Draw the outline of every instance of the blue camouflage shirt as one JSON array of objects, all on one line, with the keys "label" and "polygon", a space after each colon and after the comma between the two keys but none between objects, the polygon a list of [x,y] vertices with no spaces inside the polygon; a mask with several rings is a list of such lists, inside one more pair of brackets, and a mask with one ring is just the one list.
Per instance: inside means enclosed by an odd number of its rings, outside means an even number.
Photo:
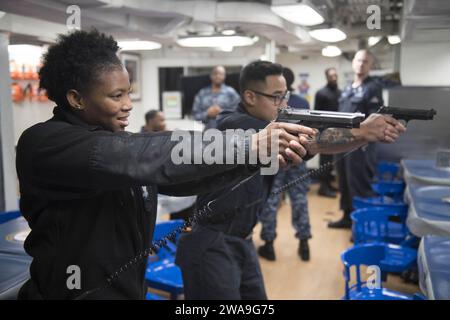
[{"label": "blue camouflage shirt", "polygon": [[212,87],[211,85],[200,90],[195,97],[193,105],[192,114],[196,120],[201,121],[205,124],[205,129],[216,127],[216,119],[207,117],[207,111],[209,107],[215,104],[219,105],[222,111],[234,111],[240,101],[240,98],[238,94],[232,87],[222,84],[219,92],[212,92]]}]

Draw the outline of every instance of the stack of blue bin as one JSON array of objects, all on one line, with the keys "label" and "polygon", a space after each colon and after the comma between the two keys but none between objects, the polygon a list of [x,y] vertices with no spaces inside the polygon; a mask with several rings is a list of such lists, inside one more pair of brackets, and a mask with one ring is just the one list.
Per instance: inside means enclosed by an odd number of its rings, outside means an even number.
[{"label": "stack of blue bin", "polygon": [[380,162],[377,167],[377,173],[373,182],[371,185],[373,190],[378,196],[365,198],[359,197],[353,197],[353,208],[358,209],[368,207],[384,207],[407,213],[408,207],[406,203],[402,200],[405,187],[405,183],[400,176],[400,169],[399,165],[394,163]]},{"label": "stack of blue bin", "polygon": [[[344,299],[381,300],[406,300],[422,298],[418,295],[407,295],[382,288],[381,281],[386,281],[388,273],[395,273],[400,274],[417,265],[417,250],[410,246],[416,241],[406,226],[406,221],[408,205],[402,201],[405,184],[399,176],[399,164],[382,162],[378,166],[378,172],[372,187],[374,191],[379,196],[368,198],[353,197],[353,204],[356,210],[351,215],[354,246],[344,251],[341,256],[344,266],[344,276],[346,283],[346,289]],[[361,278],[360,265],[376,266],[380,277],[378,286],[368,286]],[[356,265],[356,284],[350,287],[350,269]]]},{"label": "stack of blue bin", "polygon": [[[353,227],[353,237],[362,242],[375,241],[402,245],[403,246],[413,246],[418,243],[417,238],[410,233],[406,224],[406,220],[408,211],[408,204],[402,200],[405,188],[405,184],[400,175],[400,167],[397,163],[380,162],[377,167],[377,173],[372,184],[373,191],[379,196],[366,198],[356,197],[353,198],[353,205],[356,211],[352,213]],[[376,226],[382,228],[377,232]],[[372,228],[366,229],[369,224]]]}]

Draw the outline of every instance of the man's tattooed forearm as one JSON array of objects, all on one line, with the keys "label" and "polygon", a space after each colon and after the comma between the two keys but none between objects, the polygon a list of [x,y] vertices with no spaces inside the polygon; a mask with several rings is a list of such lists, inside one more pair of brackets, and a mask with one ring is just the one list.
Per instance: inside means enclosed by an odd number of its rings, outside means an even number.
[{"label": "man's tattooed forearm", "polygon": [[325,130],[318,136],[317,140],[310,143],[308,147],[309,151],[313,153],[319,153],[324,152],[329,153],[333,153],[340,150],[341,148],[352,145],[357,143],[357,140],[353,134],[352,135],[351,129],[339,128],[330,128]]},{"label": "man's tattooed forearm", "polygon": [[356,140],[350,129],[340,128],[330,128],[325,130],[318,136],[317,143],[319,147],[329,147],[337,145],[349,143]]}]

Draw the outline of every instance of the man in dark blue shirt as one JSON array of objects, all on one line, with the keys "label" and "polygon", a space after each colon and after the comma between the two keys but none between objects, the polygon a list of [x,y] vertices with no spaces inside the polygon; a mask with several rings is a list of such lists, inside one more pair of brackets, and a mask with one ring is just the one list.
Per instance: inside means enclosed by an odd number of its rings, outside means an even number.
[{"label": "man in dark blue shirt", "polygon": [[[339,90],[337,82],[337,72],[335,68],[327,68],[325,72],[327,84],[316,93],[314,109],[317,110],[334,111],[338,111],[339,105],[339,99],[341,94],[341,90]],[[319,178],[320,182],[320,187],[318,193],[321,196],[335,198],[337,190],[330,184],[333,179],[332,172],[333,168],[331,166],[322,172]],[[333,156],[321,154],[319,160],[320,167],[328,163],[333,161]]]},{"label": "man in dark blue shirt", "polygon": [[[299,240],[298,254],[303,261],[308,261],[310,257],[310,251],[308,241],[311,237],[311,228],[309,218],[307,195],[309,187],[309,178],[293,186],[287,190],[291,204],[292,224],[295,230],[295,235]],[[265,241],[264,245],[258,248],[258,254],[262,257],[270,261],[274,261],[276,257],[273,243],[276,237],[277,214],[279,206],[280,198],[280,194],[273,194],[268,198],[265,206],[260,213],[259,220],[262,224],[261,235],[261,239]],[[307,168],[305,162],[286,170],[280,170],[275,177],[273,183],[272,190],[276,190],[298,177],[307,173]],[[293,71],[291,69],[284,67],[283,73],[289,92],[291,93],[287,104],[292,108],[297,109],[309,109],[309,102],[299,95],[292,93],[294,90],[292,86],[295,78]]]},{"label": "man in dark blue shirt", "polygon": [[[374,195],[371,186],[371,182],[375,173],[376,161],[376,145],[371,143],[365,148],[361,148],[353,152],[341,161],[337,163],[337,167],[339,176],[339,189],[341,193],[340,206],[344,214],[342,218],[338,221],[329,223],[329,228],[351,228],[352,224],[350,215],[353,210],[352,199],[354,196],[369,197]],[[340,97],[339,104],[339,111],[344,112],[359,112],[363,113],[367,116],[377,111],[379,107],[383,105],[382,88],[380,84],[369,76],[369,72],[374,62],[374,56],[367,50],[359,50],[355,55],[352,61],[352,66],[354,73],[354,79],[352,83],[346,86]]]},{"label": "man in dark blue shirt", "polygon": [[[228,193],[226,198],[215,204],[212,212],[193,226],[192,231],[182,235],[178,244],[176,262],[182,271],[185,299],[267,299],[257,254],[252,239],[252,231],[258,220],[258,214],[263,207],[271,189],[273,176],[265,175],[256,175],[229,194],[231,187],[224,186],[223,190],[199,196],[197,202],[198,208],[203,208],[211,201]],[[278,109],[286,106],[288,92],[281,65],[265,61],[256,61],[243,68],[240,78],[241,102],[236,110],[223,112],[217,119],[219,130],[232,129],[261,129],[276,118]],[[365,145],[367,142],[376,141],[393,142],[404,129],[400,123],[391,117],[375,114],[362,123],[360,129],[327,129],[321,135],[321,139],[310,142],[304,134],[299,135],[301,144],[307,147],[308,153],[302,157],[305,160],[320,152],[340,153]]]}]

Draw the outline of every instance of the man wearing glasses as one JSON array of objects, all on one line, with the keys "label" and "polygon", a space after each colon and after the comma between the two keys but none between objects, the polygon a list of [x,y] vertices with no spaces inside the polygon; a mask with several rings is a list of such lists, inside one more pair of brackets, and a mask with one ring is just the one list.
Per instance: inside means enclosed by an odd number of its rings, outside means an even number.
[{"label": "man wearing glasses", "polygon": [[[295,236],[299,241],[298,254],[303,261],[309,261],[310,257],[310,250],[308,241],[311,237],[311,228],[309,218],[307,195],[309,187],[309,179],[308,178],[285,191],[289,196],[291,206],[292,224],[295,230]],[[273,242],[276,238],[277,213],[279,208],[280,198],[280,194],[274,194],[268,198],[266,204],[260,213],[259,217],[262,227],[260,237],[266,243],[258,248],[258,254],[262,257],[270,261],[276,260],[276,256]],[[279,170],[273,181],[272,190],[277,190],[286,184],[300,176],[307,174],[307,168],[304,162],[299,165],[285,170]],[[294,73],[291,69],[284,67],[283,74],[289,91],[287,97],[289,107],[297,109],[309,109],[309,104],[307,100],[300,96],[294,93],[289,95],[289,93],[294,91],[292,86],[295,79]]]},{"label": "man wearing glasses", "polygon": [[[214,205],[213,211],[193,226],[192,231],[182,235],[178,244],[176,262],[182,271],[185,299],[267,299],[257,253],[252,240],[253,229],[257,222],[259,213],[262,209],[270,192],[274,175],[260,175],[255,176],[238,187],[224,199]],[[271,121],[276,119],[279,109],[287,106],[289,94],[281,65],[265,61],[255,61],[245,66],[240,75],[240,86],[241,102],[235,111],[223,111],[217,119],[218,130],[233,129],[263,129]],[[320,141],[302,142],[308,153],[303,158],[304,162],[317,153],[324,152],[338,153],[363,145],[369,141],[383,141],[386,136],[393,141],[404,128],[397,120],[377,114],[362,123],[360,129],[329,129],[323,132]],[[222,190],[197,196],[197,208],[202,208],[211,201],[228,192],[231,188],[225,185]],[[286,152],[292,152],[287,147]]]}]

